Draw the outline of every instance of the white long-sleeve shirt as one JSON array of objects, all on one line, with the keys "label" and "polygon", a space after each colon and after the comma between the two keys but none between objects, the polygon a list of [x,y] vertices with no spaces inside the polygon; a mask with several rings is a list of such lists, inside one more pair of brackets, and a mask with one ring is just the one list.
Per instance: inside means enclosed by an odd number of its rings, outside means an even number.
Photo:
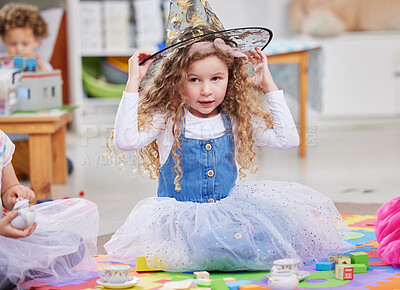
[{"label": "white long-sleeve shirt", "polygon": [[[145,146],[156,140],[159,148],[160,162],[162,166],[166,161],[171,151],[174,140],[172,132],[173,123],[169,120],[164,131],[165,118],[164,114],[156,114],[153,118],[153,125],[142,131],[138,131],[138,125],[137,118],[139,95],[138,93],[130,93],[124,92],[117,112],[115,124],[115,144],[118,149],[126,151],[135,150]],[[253,117],[252,122],[254,129],[254,133],[255,145],[265,147],[281,150],[286,150],[296,148],[299,143],[299,138],[293,118],[285,101],[282,89],[281,90],[268,93],[265,95],[267,103],[273,119],[273,128],[268,128],[265,123]],[[190,112],[186,111],[185,118],[186,125],[185,130],[185,137],[193,139],[211,139],[221,137],[225,132],[225,127],[221,114],[210,118],[200,118],[193,116]],[[236,124],[232,120],[233,132],[236,132]]]}]

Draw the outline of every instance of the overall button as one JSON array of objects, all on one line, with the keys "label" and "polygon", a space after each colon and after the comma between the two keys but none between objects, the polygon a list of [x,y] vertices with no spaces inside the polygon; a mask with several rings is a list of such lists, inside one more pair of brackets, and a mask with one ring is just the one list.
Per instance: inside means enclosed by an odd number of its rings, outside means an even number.
[{"label": "overall button", "polygon": [[212,170],[208,170],[207,172],[207,176],[210,177],[212,177],[214,175],[214,171]]},{"label": "overall button", "polygon": [[205,149],[208,151],[210,151],[212,149],[212,145],[208,143],[205,145]]},{"label": "overall button", "polygon": [[213,203],[216,201],[212,198],[209,198],[208,201],[208,203]]}]

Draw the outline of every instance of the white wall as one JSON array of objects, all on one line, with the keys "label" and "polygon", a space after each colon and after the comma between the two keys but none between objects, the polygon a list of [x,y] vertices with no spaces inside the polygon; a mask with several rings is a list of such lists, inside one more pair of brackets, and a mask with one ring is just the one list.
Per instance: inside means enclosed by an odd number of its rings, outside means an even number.
[{"label": "white wall", "polygon": [[248,1],[240,0],[209,0],[210,5],[223,24],[225,28],[232,28],[244,26],[262,26],[271,29],[276,37],[285,37],[291,33],[289,27],[287,18],[290,0],[246,0]]}]

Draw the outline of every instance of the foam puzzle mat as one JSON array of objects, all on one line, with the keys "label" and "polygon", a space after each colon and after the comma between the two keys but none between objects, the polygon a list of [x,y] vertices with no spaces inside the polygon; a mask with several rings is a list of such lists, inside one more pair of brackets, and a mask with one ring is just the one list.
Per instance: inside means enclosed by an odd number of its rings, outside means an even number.
[{"label": "foam puzzle mat", "polygon": [[[322,289],[353,290],[357,289],[364,290],[368,289],[377,290],[389,290],[400,289],[400,268],[396,269],[390,265],[387,265],[376,253],[378,246],[375,236],[373,223],[374,219],[374,215],[343,215],[344,219],[352,231],[352,235],[347,238],[350,243],[356,245],[358,251],[369,253],[369,268],[367,272],[354,274],[353,280],[347,280],[343,281],[335,278],[334,270],[330,271],[316,271],[315,267],[315,263],[306,264],[300,270],[309,271],[310,275],[300,282],[297,289]],[[193,278],[193,273],[151,272],[147,272],[136,273],[134,266],[131,269],[131,275],[139,278],[140,282],[129,289],[141,290],[158,289],[166,282],[184,280]],[[267,283],[267,275],[270,271],[257,271],[255,272],[238,272],[232,273],[210,272],[210,279],[219,279],[227,277],[233,277],[237,280],[245,280],[252,284],[258,284],[264,289],[269,289]],[[97,272],[93,272],[93,278],[85,281],[75,280],[65,284],[57,284],[31,288],[39,290],[75,290],[104,289],[96,282],[99,278]],[[100,269],[112,264],[120,264],[115,262],[109,261],[106,255],[100,255],[95,257]]]}]

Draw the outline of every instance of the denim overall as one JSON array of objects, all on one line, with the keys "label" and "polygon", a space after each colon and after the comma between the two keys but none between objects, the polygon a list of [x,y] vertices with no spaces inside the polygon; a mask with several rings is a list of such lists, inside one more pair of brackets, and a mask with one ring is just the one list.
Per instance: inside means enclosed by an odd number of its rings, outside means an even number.
[{"label": "denim overall", "polygon": [[185,128],[183,129],[179,140],[181,144],[182,151],[181,168],[183,173],[182,178],[179,182],[181,187],[180,191],[175,191],[174,179],[176,175],[173,169],[175,165],[172,152],[171,151],[166,162],[159,171],[158,197],[169,197],[174,198],[179,201],[188,201],[202,203],[207,202],[211,203],[227,197],[230,191],[234,187],[237,176],[237,170],[234,158],[234,148],[233,135],[231,131],[231,122],[229,117],[221,112],[225,128],[225,132],[223,136],[213,139],[204,140],[190,139],[185,137]]}]

